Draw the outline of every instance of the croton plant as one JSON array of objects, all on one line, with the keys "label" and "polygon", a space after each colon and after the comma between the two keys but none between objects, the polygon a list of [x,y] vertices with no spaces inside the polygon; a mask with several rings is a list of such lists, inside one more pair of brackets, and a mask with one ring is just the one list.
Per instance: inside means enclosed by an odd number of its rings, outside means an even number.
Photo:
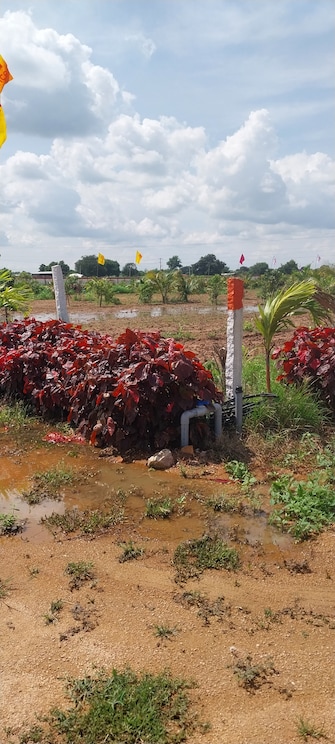
[{"label": "croton plant", "polygon": [[187,350],[172,338],[164,338],[156,331],[148,333],[128,329],[115,340],[110,336],[84,330],[80,327],[57,320],[42,322],[30,318],[0,325],[0,394],[8,399],[23,399],[32,405],[33,409],[45,419],[67,421],[92,443],[98,446],[113,446],[120,452],[131,450],[154,450],[161,447],[178,445],[180,434],[180,417],[183,412],[194,407],[197,402],[219,402],[222,396],[215,386],[211,373],[206,369],[193,352]]}]

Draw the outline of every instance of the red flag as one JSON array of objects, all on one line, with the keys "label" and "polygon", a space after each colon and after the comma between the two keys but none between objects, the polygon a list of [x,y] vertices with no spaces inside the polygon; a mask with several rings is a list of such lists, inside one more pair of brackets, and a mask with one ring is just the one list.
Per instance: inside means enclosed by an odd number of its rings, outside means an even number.
[{"label": "red flag", "polygon": [[242,253],[239,260],[240,265],[242,265],[244,263],[245,259],[244,255],[242,254],[244,253]]}]

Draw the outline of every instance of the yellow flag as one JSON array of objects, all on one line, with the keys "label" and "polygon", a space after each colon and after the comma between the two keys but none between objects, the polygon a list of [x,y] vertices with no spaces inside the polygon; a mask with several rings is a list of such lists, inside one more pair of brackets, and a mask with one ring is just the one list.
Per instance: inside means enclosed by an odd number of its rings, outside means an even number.
[{"label": "yellow flag", "polygon": [[2,106],[0,104],[0,147],[2,146],[6,139],[6,123],[4,114]]},{"label": "yellow flag", "polygon": [[97,258],[98,264],[103,265],[105,264],[105,258],[103,254],[99,253],[98,256],[98,260]]},{"label": "yellow flag", "polygon": [[142,259],[142,254],[138,251],[137,250],[135,260],[136,264],[139,264]]},{"label": "yellow flag", "polygon": [[2,56],[0,54],[0,94],[3,89],[4,85],[13,80],[13,77],[9,71],[8,68],[7,64]]}]

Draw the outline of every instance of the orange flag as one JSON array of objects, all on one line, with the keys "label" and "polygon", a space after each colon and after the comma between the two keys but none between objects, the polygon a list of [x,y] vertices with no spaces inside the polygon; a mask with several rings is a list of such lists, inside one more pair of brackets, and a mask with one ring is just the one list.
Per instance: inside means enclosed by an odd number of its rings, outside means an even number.
[{"label": "orange flag", "polygon": [[5,84],[6,84],[12,80],[13,80],[13,76],[11,74],[9,70],[6,62],[2,56],[0,54],[0,94]]}]

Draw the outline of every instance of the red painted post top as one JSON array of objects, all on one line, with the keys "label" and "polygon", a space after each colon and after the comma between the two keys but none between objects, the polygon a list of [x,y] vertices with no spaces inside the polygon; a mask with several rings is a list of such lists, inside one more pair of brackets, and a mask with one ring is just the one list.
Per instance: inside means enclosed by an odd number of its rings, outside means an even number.
[{"label": "red painted post top", "polygon": [[227,306],[228,310],[240,310],[243,306],[244,282],[238,278],[232,277],[227,280],[227,287],[228,291],[227,298]]}]

